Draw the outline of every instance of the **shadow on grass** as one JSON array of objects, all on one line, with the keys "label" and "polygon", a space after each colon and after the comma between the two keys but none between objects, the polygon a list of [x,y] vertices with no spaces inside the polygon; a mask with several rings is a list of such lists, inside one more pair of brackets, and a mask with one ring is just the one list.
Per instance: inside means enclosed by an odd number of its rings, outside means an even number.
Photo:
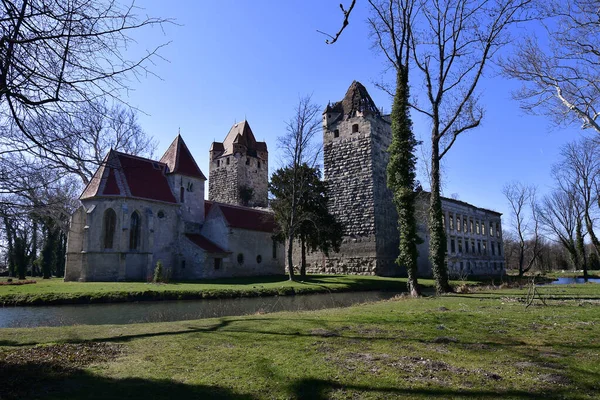
[{"label": "shadow on grass", "polygon": [[186,399],[219,399],[252,400],[253,396],[237,393],[229,389],[218,386],[198,385],[190,385],[170,380],[159,379],[155,380],[136,378],[115,379],[98,376],[81,369],[65,368],[55,364],[30,362],[19,365],[8,365],[0,362],[0,371],[3,381],[0,387],[0,399],[71,399],[105,400],[110,399],[146,400],[151,399],[161,400]]},{"label": "shadow on grass", "polygon": [[[563,399],[567,393],[564,391],[541,392],[517,390],[476,390],[441,388],[403,388],[360,385],[356,384],[352,385],[345,385],[333,381],[318,379],[303,379],[295,382],[290,386],[290,390],[293,394],[293,398],[299,399],[324,400],[329,399],[331,392],[338,390],[344,392],[349,391],[358,392],[359,399],[362,396],[372,396],[378,394],[385,398],[403,398],[407,396],[416,396],[424,398],[440,398],[444,399],[451,398],[500,398],[523,399]],[[351,397],[350,393],[344,393],[345,396]]]}]

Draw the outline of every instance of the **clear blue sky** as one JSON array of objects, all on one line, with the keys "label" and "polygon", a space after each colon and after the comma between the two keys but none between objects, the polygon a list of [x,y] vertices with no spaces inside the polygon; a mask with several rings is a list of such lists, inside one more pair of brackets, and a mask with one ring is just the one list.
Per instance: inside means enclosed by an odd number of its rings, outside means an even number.
[{"label": "clear blue sky", "polygon": [[[385,68],[382,57],[373,50],[366,19],[368,14],[366,1],[359,1],[343,36],[336,45],[326,45],[324,36],[316,31],[336,32],[342,19],[338,0],[277,1],[273,0],[218,0],[186,1],[138,0],[137,4],[147,15],[174,18],[179,26],[166,26],[164,33],[155,28],[139,37],[133,52],[150,48],[152,44],[172,42],[160,52],[167,61],[157,61],[154,71],[161,79],[150,77],[129,83],[132,89],[124,100],[144,111],[140,117],[141,127],[159,141],[158,158],[164,152],[179,130],[204,173],[208,176],[208,151],[212,140],[222,141],[234,121],[248,120],[258,140],[265,140],[268,144],[271,170],[279,164],[276,138],[285,132],[285,123],[292,115],[299,96],[312,94],[314,102],[324,107],[330,101],[341,100],[352,81],[356,79],[366,86],[377,105],[389,112],[392,103],[387,94],[375,88],[373,82],[379,81]],[[511,91],[520,85],[490,73],[480,84],[481,100],[487,110],[482,125],[459,138],[445,160],[443,173],[444,195],[458,194],[461,200],[507,214],[508,209],[501,191],[505,183],[516,180],[537,185],[543,194],[551,187],[550,167],[557,159],[560,146],[582,135],[577,126],[566,129],[553,128],[544,117],[525,115],[511,98]],[[415,134],[427,144],[429,127],[415,116]],[[426,177],[421,172],[419,179],[428,187]]]}]

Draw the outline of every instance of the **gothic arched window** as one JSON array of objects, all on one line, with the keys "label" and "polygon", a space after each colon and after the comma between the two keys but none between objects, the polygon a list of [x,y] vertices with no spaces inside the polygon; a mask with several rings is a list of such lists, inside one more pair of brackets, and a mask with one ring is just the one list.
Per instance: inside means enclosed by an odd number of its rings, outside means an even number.
[{"label": "gothic arched window", "polygon": [[105,211],[104,216],[104,249],[113,249],[114,236],[116,227],[116,212],[110,208]]},{"label": "gothic arched window", "polygon": [[141,221],[139,213],[136,211],[131,215],[130,222],[130,240],[129,247],[132,251],[138,249],[140,242],[140,233]]}]

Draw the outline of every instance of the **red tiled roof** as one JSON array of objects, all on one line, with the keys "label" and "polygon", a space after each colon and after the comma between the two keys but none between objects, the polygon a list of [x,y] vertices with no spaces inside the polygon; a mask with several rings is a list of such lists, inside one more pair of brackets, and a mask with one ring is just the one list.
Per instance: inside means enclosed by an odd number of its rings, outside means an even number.
[{"label": "red tiled roof", "polygon": [[178,203],[173,195],[165,173],[166,165],[156,161],[111,150],[80,197],[82,199],[106,196],[112,197],[116,196],[140,198],[161,201],[171,203]]},{"label": "red tiled roof", "polygon": [[229,253],[222,248],[205,237],[199,234],[186,234],[185,236],[192,242],[209,253]]},{"label": "red tiled roof", "polygon": [[236,206],[220,203],[205,201],[205,216],[214,207],[218,207],[223,214],[228,224],[231,228],[235,228],[267,232],[271,233],[275,232],[277,227],[273,213],[258,210],[246,207]]},{"label": "red tiled roof", "polygon": [[187,146],[180,135],[178,135],[161,158],[160,162],[165,163],[169,168],[168,173],[176,173],[205,180],[206,178],[196,163]]}]

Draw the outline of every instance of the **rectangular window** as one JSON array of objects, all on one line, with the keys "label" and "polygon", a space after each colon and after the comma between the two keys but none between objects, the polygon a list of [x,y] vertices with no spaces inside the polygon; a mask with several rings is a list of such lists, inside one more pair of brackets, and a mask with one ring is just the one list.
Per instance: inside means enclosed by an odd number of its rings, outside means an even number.
[{"label": "rectangular window", "polygon": [[449,215],[449,226],[450,230],[454,230],[454,217],[451,215]]},{"label": "rectangular window", "polygon": [[461,253],[462,253],[463,249],[462,244],[462,239],[458,238],[460,239],[457,239],[458,245],[458,252]]},{"label": "rectangular window", "polygon": [[218,160],[216,161],[217,167],[220,167],[220,160]]},{"label": "rectangular window", "polygon": [[489,235],[493,237],[494,235],[493,224],[491,221],[489,224]]},{"label": "rectangular window", "polygon": [[353,124],[352,127],[352,133],[358,133],[359,129],[359,125],[357,124]]},{"label": "rectangular window", "polygon": [[258,160],[257,165],[258,169],[261,169],[261,162],[259,161]]},{"label": "rectangular window", "polygon": [[334,137],[337,138],[339,137],[339,130],[337,129],[335,129],[334,133]]},{"label": "rectangular window", "polygon": [[221,268],[222,264],[222,258],[214,258],[214,269],[216,270]]},{"label": "rectangular window", "polygon": [[485,222],[482,221],[481,224],[481,234],[484,235],[486,234],[485,226]]},{"label": "rectangular window", "polygon": [[230,165],[230,159],[231,158],[227,157],[226,162],[227,165]]},{"label": "rectangular window", "polygon": [[498,245],[498,256],[499,256],[503,255],[501,253],[501,246],[499,242]]},{"label": "rectangular window", "polygon": [[467,233],[468,233],[468,223],[467,218],[464,218],[463,220],[463,224],[464,232]]},{"label": "rectangular window", "polygon": [[472,253],[474,254],[475,252],[475,242],[473,239],[471,242]]},{"label": "rectangular window", "polygon": [[478,253],[481,254],[481,241],[478,241],[477,243],[478,249]]},{"label": "rectangular window", "polygon": [[500,237],[500,224],[496,224],[496,237]]},{"label": "rectangular window", "polygon": [[465,253],[469,253],[469,244],[468,240],[465,239]]},{"label": "rectangular window", "polygon": [[456,252],[455,243],[455,239],[453,238],[452,237],[450,241],[451,249],[451,253],[455,253]]},{"label": "rectangular window", "polygon": [[492,242],[490,243],[491,251],[492,256],[495,256],[495,244],[496,243]]},{"label": "rectangular window", "polygon": [[473,220],[470,220],[470,233],[472,234],[474,231],[474,224]]},{"label": "rectangular window", "polygon": [[484,240],[483,245],[483,254],[486,255],[487,255],[487,252],[486,243]]},{"label": "rectangular window", "polygon": [[476,234],[480,234],[480,228],[479,223],[477,220],[475,224],[476,226]]},{"label": "rectangular window", "polygon": [[461,220],[460,216],[458,216],[456,217],[456,221],[457,231],[460,232],[461,232]]}]

